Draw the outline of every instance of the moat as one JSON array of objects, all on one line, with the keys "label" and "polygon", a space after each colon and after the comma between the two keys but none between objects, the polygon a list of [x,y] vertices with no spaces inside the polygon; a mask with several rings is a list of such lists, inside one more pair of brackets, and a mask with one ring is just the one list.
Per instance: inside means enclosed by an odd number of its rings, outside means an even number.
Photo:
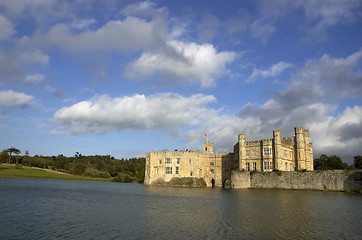
[{"label": "moat", "polygon": [[360,239],[362,232],[362,195],[337,192],[263,190],[232,190],[217,188],[178,188],[145,186],[141,184],[130,184],[33,179],[0,178],[0,206],[2,212],[0,216],[0,239]]}]

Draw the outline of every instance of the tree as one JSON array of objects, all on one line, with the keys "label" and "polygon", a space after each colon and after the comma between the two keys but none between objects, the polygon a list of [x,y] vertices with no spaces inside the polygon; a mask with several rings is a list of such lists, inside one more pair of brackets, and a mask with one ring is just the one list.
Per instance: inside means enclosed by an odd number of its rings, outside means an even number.
[{"label": "tree", "polygon": [[14,147],[10,147],[12,148],[9,148],[6,150],[9,154],[10,155],[9,158],[9,165],[11,162],[12,153],[15,153],[17,155],[21,153],[22,152],[18,149]]},{"label": "tree", "polygon": [[336,155],[328,156],[324,154],[320,156],[320,158],[314,160],[314,169],[317,170],[325,170],[344,169],[348,169],[349,167],[346,163],[342,162],[341,158],[340,157]]},{"label": "tree", "polygon": [[2,163],[6,163],[8,161],[9,157],[8,151],[7,150],[3,150],[0,154],[0,162]]},{"label": "tree", "polygon": [[358,155],[356,156],[354,156],[354,165],[356,169],[362,169],[362,156]]}]

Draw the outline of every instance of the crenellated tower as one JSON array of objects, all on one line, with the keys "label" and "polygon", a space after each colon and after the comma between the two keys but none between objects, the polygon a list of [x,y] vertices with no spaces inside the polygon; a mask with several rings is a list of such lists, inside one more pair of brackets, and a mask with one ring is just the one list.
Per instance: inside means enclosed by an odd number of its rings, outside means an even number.
[{"label": "crenellated tower", "polygon": [[281,131],[279,130],[274,130],[273,133],[273,155],[274,169],[278,170],[282,170],[282,156],[281,139]]},{"label": "crenellated tower", "polygon": [[204,142],[203,145],[203,153],[213,153],[213,143],[209,142]]},{"label": "crenellated tower", "polygon": [[239,151],[239,169],[240,171],[244,169],[245,171],[246,159],[245,139],[245,134],[240,134],[238,135]]},{"label": "crenellated tower", "polygon": [[296,148],[295,146],[296,153],[295,151],[295,156],[296,164],[295,162],[296,168],[296,170],[302,170],[306,169],[306,156],[305,147],[306,143],[305,140],[304,131],[303,127],[295,127],[295,140]]}]

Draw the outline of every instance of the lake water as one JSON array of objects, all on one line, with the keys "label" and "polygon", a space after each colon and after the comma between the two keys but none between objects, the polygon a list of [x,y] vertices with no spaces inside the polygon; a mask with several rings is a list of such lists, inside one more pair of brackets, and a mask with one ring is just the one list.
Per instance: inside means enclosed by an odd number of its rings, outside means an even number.
[{"label": "lake water", "polygon": [[55,180],[0,178],[0,239],[362,239],[362,195],[331,192],[265,190],[204,189],[186,188],[152,187],[134,184]]}]

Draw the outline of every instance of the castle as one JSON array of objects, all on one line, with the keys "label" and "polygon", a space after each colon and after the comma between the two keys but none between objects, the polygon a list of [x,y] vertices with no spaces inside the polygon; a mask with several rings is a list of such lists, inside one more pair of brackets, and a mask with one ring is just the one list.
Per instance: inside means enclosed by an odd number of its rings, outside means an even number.
[{"label": "castle", "polygon": [[280,130],[273,130],[273,139],[267,139],[252,141],[245,141],[245,134],[238,134],[238,141],[234,146],[234,153],[213,153],[213,143],[207,142],[203,143],[203,151],[177,151],[149,152],[146,154],[145,177],[144,184],[149,185],[153,185],[163,183],[170,183],[171,180],[178,179],[194,179],[203,180],[207,186],[212,187],[216,186],[220,187],[224,187],[226,180],[231,180],[231,170],[267,172],[272,170],[287,171],[295,171],[302,170],[313,171],[313,147],[309,140],[309,131],[300,127],[295,127],[295,136],[282,139]]}]

